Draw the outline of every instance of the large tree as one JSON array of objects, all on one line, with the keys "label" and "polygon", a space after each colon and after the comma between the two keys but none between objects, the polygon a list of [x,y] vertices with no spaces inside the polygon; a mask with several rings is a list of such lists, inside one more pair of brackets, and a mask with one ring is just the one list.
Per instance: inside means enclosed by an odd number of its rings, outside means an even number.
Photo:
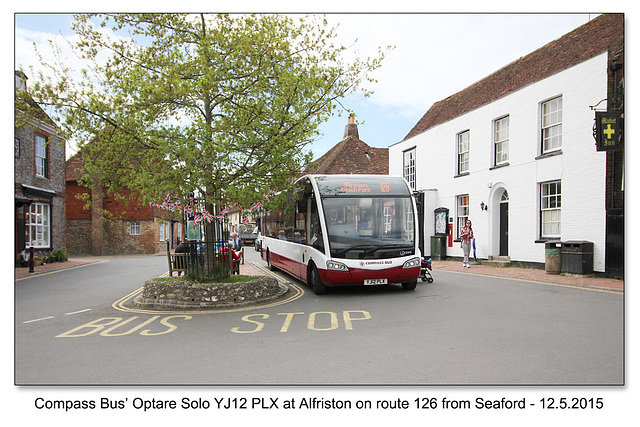
[{"label": "large tree", "polygon": [[[347,48],[334,45],[335,32],[321,16],[305,17],[278,15],[117,14],[113,15],[76,15],[73,28],[80,37],[74,49],[90,66],[82,71],[83,79],[71,78],[76,73],[61,64],[48,64],[52,78],[40,76],[31,93],[40,104],[53,106],[66,134],[79,143],[86,163],[86,185],[99,184],[114,191],[125,187],[139,192],[147,201],[156,200],[170,191],[180,196],[196,191],[210,202],[232,200],[247,203],[257,194],[283,187],[310,158],[304,147],[316,138],[318,125],[332,115],[339,99],[355,91],[367,92],[362,85],[382,60],[382,50],[377,58],[347,62],[342,58]],[[108,60],[97,61],[106,51]]]},{"label": "large tree", "polygon": [[85,162],[84,186],[98,185],[116,194],[123,188],[132,190],[146,202],[158,201],[170,192],[179,199],[195,191],[209,206],[235,200],[247,206],[269,191],[283,189],[311,158],[304,148],[317,137],[317,126],[332,115],[340,99],[356,91],[368,92],[364,87],[374,69],[378,68],[384,55],[381,50],[375,59],[345,61],[346,47],[334,45],[336,33],[321,16],[143,14],[88,15],[75,15],[73,28],[79,37],[73,49],[89,65],[79,73],[62,62],[50,63],[48,72],[37,76],[31,95],[41,104],[52,106],[65,134],[78,143]]}]

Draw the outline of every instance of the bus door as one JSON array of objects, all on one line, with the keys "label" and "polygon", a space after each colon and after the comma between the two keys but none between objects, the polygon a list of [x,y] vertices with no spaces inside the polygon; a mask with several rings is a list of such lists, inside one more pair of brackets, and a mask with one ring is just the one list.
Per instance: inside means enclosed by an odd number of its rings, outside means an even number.
[{"label": "bus door", "polygon": [[308,242],[310,219],[310,210],[311,200],[313,193],[309,191],[310,185],[304,187],[296,193],[295,212],[295,216],[293,224],[293,234],[290,241],[294,242],[291,253],[293,258],[291,268],[291,274],[306,282],[307,265],[309,256],[308,250]]}]

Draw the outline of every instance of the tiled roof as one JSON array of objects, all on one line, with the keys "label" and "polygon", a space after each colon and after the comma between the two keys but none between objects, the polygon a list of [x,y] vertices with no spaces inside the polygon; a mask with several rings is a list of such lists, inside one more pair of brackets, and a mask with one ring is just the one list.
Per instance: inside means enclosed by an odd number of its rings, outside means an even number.
[{"label": "tiled roof", "polygon": [[533,52],[509,64],[465,89],[443,100],[436,102],[409,132],[403,140],[411,138],[429,129],[489,103],[525,86],[534,83],[607,51],[611,54],[609,59],[623,62],[624,52],[624,14],[603,14],[571,32]]},{"label": "tiled roof", "polygon": [[67,182],[72,181],[77,181],[82,177],[82,172],[81,172],[84,168],[84,162],[82,158],[82,153],[78,152],[68,159],[65,163],[65,173]]},{"label": "tiled roof", "polygon": [[349,123],[346,128],[344,138],[317,160],[313,162],[306,168],[305,173],[326,174],[380,174],[387,175],[389,170],[389,153],[387,148],[381,148],[371,147],[367,144],[359,139],[356,125]]},{"label": "tiled roof", "polygon": [[23,91],[19,93],[17,88],[15,88],[16,99],[15,100],[15,106],[17,110],[24,109],[32,119],[39,120],[52,126],[57,127],[55,123],[51,118],[36,101],[34,101],[30,93],[26,89],[26,84],[27,76],[21,71],[16,70],[14,73],[18,77],[23,80],[24,86]]}]

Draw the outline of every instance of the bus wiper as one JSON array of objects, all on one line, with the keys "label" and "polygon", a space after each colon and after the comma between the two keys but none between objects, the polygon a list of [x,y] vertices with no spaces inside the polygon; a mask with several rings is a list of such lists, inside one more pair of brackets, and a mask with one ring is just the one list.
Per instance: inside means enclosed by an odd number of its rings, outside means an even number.
[{"label": "bus wiper", "polygon": [[365,251],[365,254],[371,254],[376,252],[381,249],[387,249],[391,248],[396,249],[406,249],[408,250],[413,249],[413,246],[405,245],[390,244],[386,244],[384,245],[380,245],[375,247],[368,251]]},{"label": "bus wiper", "polygon": [[[358,244],[360,245],[356,245],[341,249],[334,250],[336,256],[345,254],[345,253],[350,251],[352,250],[359,249],[372,248],[374,247],[370,244]],[[367,253],[366,250],[365,253]]]}]

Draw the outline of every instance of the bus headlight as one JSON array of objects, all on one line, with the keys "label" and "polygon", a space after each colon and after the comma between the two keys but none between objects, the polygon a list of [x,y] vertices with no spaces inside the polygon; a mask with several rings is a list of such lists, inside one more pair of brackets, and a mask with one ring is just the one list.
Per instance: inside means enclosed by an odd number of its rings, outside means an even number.
[{"label": "bus headlight", "polygon": [[327,268],[328,270],[341,271],[348,271],[348,267],[344,264],[330,260],[328,261],[327,262]]},{"label": "bus headlight", "polygon": [[418,257],[414,258],[413,258],[405,262],[403,266],[403,269],[408,268],[412,268],[419,267],[421,264],[420,258],[416,258]]}]

